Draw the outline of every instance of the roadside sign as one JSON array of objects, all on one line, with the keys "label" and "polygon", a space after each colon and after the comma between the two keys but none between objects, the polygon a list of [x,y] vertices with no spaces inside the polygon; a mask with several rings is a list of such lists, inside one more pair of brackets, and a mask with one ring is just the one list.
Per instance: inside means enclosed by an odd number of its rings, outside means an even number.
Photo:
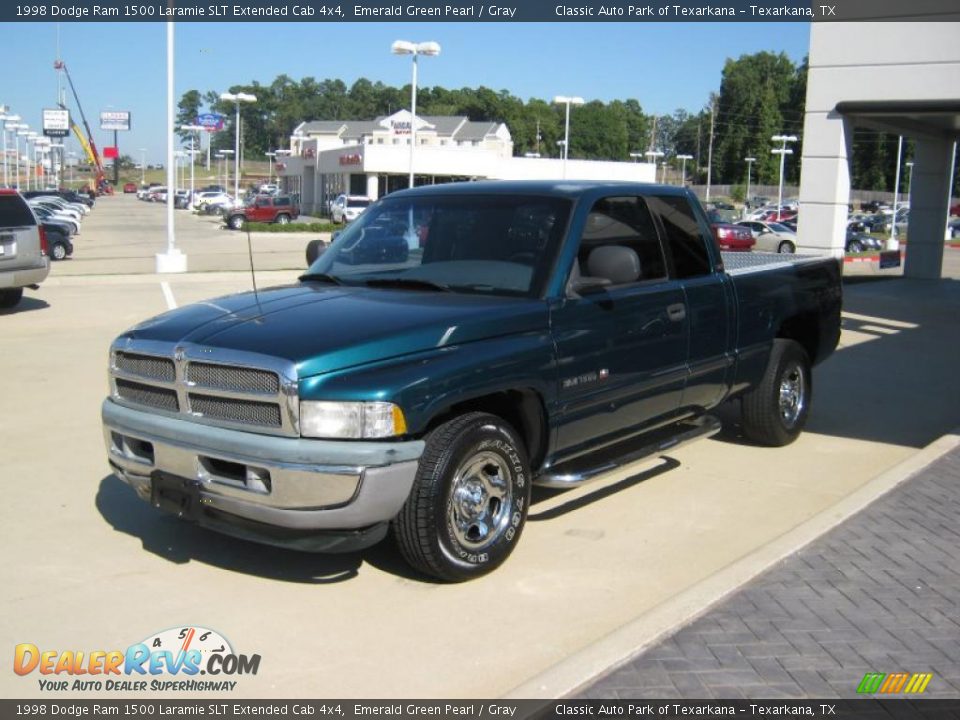
[{"label": "roadside sign", "polygon": [[42,114],[42,130],[44,135],[50,137],[64,137],[69,134],[70,126],[70,122],[69,111],[64,109],[43,109]]},{"label": "roadside sign", "polygon": [[879,256],[879,269],[885,269],[895,267],[899,267],[901,264],[901,256],[899,250],[892,250],[888,251],[882,251]]},{"label": "roadside sign", "polygon": [[103,157],[106,159],[111,159],[118,158],[119,156],[118,148],[114,146],[105,146],[103,149]]},{"label": "roadside sign", "polygon": [[130,111],[102,111],[100,114],[100,126],[101,130],[129,131],[131,122]]},{"label": "roadside sign", "polygon": [[204,113],[197,116],[196,124],[202,126],[209,132],[221,131],[224,128],[225,116],[218,113]]}]

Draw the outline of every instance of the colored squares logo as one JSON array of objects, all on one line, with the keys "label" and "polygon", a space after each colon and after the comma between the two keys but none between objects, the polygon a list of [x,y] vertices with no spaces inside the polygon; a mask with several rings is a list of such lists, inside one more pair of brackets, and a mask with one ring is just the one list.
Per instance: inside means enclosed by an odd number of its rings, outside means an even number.
[{"label": "colored squares logo", "polygon": [[880,673],[866,673],[857,689],[857,693],[862,694],[919,694],[924,692],[933,676],[931,673],[908,673],[903,672],[890,674]]}]

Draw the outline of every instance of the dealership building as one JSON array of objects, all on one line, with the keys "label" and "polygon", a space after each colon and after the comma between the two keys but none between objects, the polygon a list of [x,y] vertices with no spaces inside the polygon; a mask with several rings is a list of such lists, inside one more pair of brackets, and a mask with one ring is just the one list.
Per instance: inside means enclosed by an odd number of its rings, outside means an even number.
[{"label": "dealership building", "polygon": [[487,179],[580,179],[655,182],[656,165],[648,163],[592,161],[513,156],[513,143],[508,127],[503,123],[471,120],[463,116],[417,116],[414,120],[408,110],[367,121],[309,121],[296,126],[290,140],[289,155],[278,162],[278,172],[285,191],[299,196],[304,213],[319,214],[325,211],[327,202],[342,193],[367,196],[375,199],[396,190],[408,187],[411,158],[412,123],[416,122],[416,144],[414,159],[415,185]]}]

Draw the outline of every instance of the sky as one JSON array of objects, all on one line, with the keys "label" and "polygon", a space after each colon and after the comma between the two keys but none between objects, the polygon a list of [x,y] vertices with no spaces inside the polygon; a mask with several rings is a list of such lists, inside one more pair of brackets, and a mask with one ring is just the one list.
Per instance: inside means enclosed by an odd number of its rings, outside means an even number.
[{"label": "sky", "polygon": [[[348,86],[361,77],[395,86],[410,84],[410,56],[393,56],[389,49],[393,40],[436,41],[442,46],[441,56],[420,58],[418,86],[487,87],[523,98],[574,95],[589,100],[638,99],[645,112],[670,113],[679,108],[696,112],[719,87],[724,60],[760,51],[785,52],[796,64],[806,55],[809,43],[808,23],[386,23],[203,23],[175,24],[175,98],[190,89],[224,91],[231,85],[257,81],[267,85],[278,75],[342,79]],[[16,23],[16,32],[5,35],[4,48],[8,68],[0,85],[0,105],[7,105],[35,130],[41,127],[41,109],[57,107],[57,74],[53,67],[59,41],[60,55],[67,64],[98,146],[112,145],[112,132],[99,130],[99,112],[110,109],[131,111],[132,131],[119,133],[120,152],[139,161],[144,147],[149,165],[165,160],[166,23]],[[68,106],[78,121],[75,104],[67,89]],[[80,152],[76,141],[71,138],[67,149]]]}]

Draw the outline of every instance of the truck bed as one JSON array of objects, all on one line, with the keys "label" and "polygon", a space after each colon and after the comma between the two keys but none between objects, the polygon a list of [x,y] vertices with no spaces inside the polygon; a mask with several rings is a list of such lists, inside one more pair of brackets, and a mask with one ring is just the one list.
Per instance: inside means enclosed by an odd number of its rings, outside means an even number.
[{"label": "truck bed", "polygon": [[826,256],[816,255],[806,255],[784,254],[761,252],[721,252],[725,270],[730,275],[739,275],[773,269],[794,266],[823,260]]}]

